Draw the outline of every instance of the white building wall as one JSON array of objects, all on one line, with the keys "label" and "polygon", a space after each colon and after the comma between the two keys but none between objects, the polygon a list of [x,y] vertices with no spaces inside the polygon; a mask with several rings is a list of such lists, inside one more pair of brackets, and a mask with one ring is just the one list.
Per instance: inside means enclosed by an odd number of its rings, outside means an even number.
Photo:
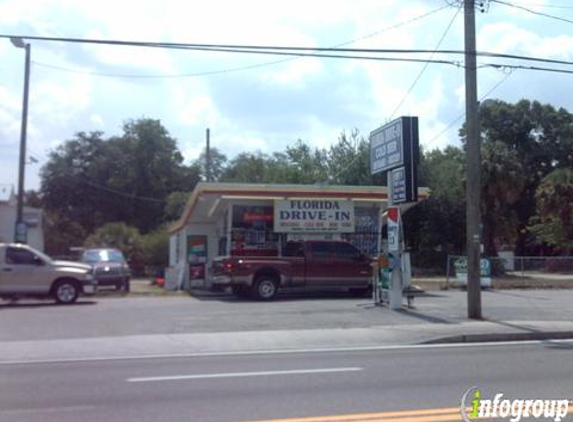
[{"label": "white building wall", "polygon": [[[44,251],[44,243],[43,220],[42,210],[36,208],[24,207],[23,212],[25,221],[29,220],[28,223],[27,242],[30,246],[41,251]],[[16,205],[11,203],[0,202],[0,241],[5,242],[13,242],[15,233],[16,211]]]},{"label": "white building wall", "polygon": [[177,252],[177,234],[173,234],[170,236],[169,243],[169,267],[174,267],[176,264],[178,260]]}]

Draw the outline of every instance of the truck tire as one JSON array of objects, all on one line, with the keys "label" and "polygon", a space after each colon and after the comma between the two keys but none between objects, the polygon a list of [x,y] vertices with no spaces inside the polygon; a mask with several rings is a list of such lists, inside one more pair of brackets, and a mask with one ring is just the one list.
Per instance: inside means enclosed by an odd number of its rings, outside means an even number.
[{"label": "truck tire", "polygon": [[271,276],[264,275],[258,277],[255,279],[252,290],[253,297],[259,300],[265,300],[265,301],[273,299],[276,295],[278,290],[278,283],[276,279]]},{"label": "truck tire", "polygon": [[122,289],[124,292],[125,293],[129,293],[130,291],[130,278],[128,277],[126,277],[122,285]]},{"label": "truck tire", "polygon": [[75,303],[79,295],[79,288],[77,282],[73,280],[59,280],[55,285],[53,289],[53,296],[57,303],[64,304],[71,304]]}]

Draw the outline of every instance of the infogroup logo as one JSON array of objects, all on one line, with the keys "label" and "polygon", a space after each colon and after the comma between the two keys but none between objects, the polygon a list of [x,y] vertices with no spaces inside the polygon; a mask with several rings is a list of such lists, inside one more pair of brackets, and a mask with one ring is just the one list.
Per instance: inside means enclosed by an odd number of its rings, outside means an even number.
[{"label": "infogroup logo", "polygon": [[493,418],[504,419],[509,418],[511,422],[518,422],[523,418],[548,419],[556,422],[560,422],[567,416],[569,409],[569,399],[503,399],[504,394],[500,392],[494,395],[493,399],[486,399],[482,397],[482,393],[480,389],[476,387],[472,387],[465,392],[462,397],[460,409],[462,419],[466,422],[471,422],[477,419],[489,419]]}]

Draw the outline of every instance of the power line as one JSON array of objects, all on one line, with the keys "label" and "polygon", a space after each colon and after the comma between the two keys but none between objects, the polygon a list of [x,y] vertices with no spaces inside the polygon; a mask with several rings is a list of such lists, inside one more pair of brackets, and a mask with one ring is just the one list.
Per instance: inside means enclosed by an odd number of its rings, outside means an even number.
[{"label": "power line", "polygon": [[568,23],[573,24],[573,20],[571,20],[561,17],[541,12],[536,11],[523,6],[517,5],[513,3],[507,2],[500,0],[490,0],[493,2],[507,6],[525,11],[532,14],[564,22]]},{"label": "power line", "polygon": [[[119,46],[158,48],[193,51],[225,52],[229,53],[286,55],[306,57],[320,56],[305,53],[310,52],[345,53],[378,54],[444,54],[461,55],[465,54],[464,50],[415,49],[377,49],[355,48],[323,47],[283,46],[259,45],[208,44],[172,43],[111,40],[68,38],[44,37],[33,36],[0,34],[0,38],[20,38],[30,40],[108,45]],[[476,52],[476,56],[481,56],[524,60],[573,65],[571,61],[558,60],[543,58],[508,54],[483,51],[484,52]],[[369,56],[350,56],[350,58],[360,58]],[[348,56],[340,55],[333,57],[347,58]]]},{"label": "power line", "polygon": [[121,196],[126,197],[131,199],[135,199],[143,201],[158,203],[164,203],[166,201],[155,198],[139,196],[134,194],[131,194],[94,183],[89,181],[82,178],[77,178],[82,182],[92,187],[105,191]]},{"label": "power line", "polygon": [[[390,121],[406,100],[411,93],[418,82],[428,67],[430,63],[426,62],[421,70],[411,85],[406,93],[391,114]],[[459,13],[461,9],[459,6],[444,32],[430,57],[432,58],[441,45],[447,35]]]},{"label": "power line", "polygon": [[[459,55],[464,54],[462,50],[394,49],[380,49],[332,48],[286,46],[234,45],[200,44],[165,43],[156,43],[132,41],[104,40],[68,38],[40,37],[32,37],[20,36],[23,38],[48,41],[101,44],[143,47],[164,48],[182,50],[271,55],[287,56],[289,61],[293,58],[312,57],[367,60],[413,62],[456,65],[461,68],[461,62],[446,60],[385,57],[361,55],[337,54],[331,53],[393,54],[430,54],[432,58],[435,53]],[[64,71],[70,71],[78,73],[96,74],[100,76],[143,78],[159,78],[197,76],[201,76],[263,66],[267,64],[259,64],[245,67],[226,70],[174,75],[120,75],[77,70],[73,70],[49,64],[33,62],[37,65]],[[568,65],[573,65],[573,62],[569,61],[491,52],[477,52],[476,55],[480,56]],[[0,38],[12,37],[9,35],[0,35]]]},{"label": "power line", "polygon": [[[437,135],[425,144],[426,147],[432,144],[444,134],[450,130],[455,124],[465,117],[465,113],[463,113],[457,117],[447,125],[448,126]],[[511,76],[513,72],[508,72],[504,77],[488,90],[485,94],[481,96],[479,101],[483,101],[485,99],[493,92]]]},{"label": "power line", "polygon": [[[403,97],[397,106],[391,114],[391,119],[399,109],[410,94],[430,63],[426,62],[423,67],[421,71],[415,79],[409,89]],[[430,58],[434,55],[439,48],[453,24],[461,9],[462,8],[458,8],[435,48],[432,52]],[[335,179],[348,170],[355,162],[361,158],[360,155],[357,154],[353,159],[334,175],[329,179],[331,180]]]},{"label": "power line", "polygon": [[[453,65],[457,67],[463,67],[462,62],[451,60],[442,60],[388,57],[357,55],[325,54],[287,52],[270,50],[269,51],[259,50],[226,49],[218,48],[190,48],[190,50],[211,51],[215,51],[235,53],[245,53],[277,55],[295,57],[311,57],[386,61],[443,64]],[[240,70],[251,69],[263,66],[267,64],[261,64],[238,68],[219,71],[215,71],[169,75],[165,74],[159,75],[140,75],[142,74],[121,75],[110,73],[104,73],[71,69],[34,61],[34,65],[50,68],[61,71],[101,76],[110,77],[149,78],[169,78],[192,77],[204,76]],[[551,64],[573,65],[571,61],[560,60],[516,55],[500,53],[484,52],[476,52],[477,56],[529,61]],[[394,54],[409,53],[413,54],[426,53],[462,54],[464,52],[453,50],[375,50],[354,49],[354,51],[363,52],[369,51],[374,53],[383,52]],[[549,68],[539,68],[529,67],[533,70],[538,70],[559,71]],[[506,66],[510,67],[513,65],[495,64],[495,66],[501,67]],[[327,49],[333,51],[340,51],[337,49]],[[490,66],[487,64],[481,67]]]},{"label": "power line", "polygon": [[570,6],[551,4],[537,3],[527,2],[522,2],[523,5],[530,6],[534,6],[544,8],[564,9],[573,9],[573,6],[568,5]]},{"label": "power line", "polygon": [[534,66],[512,65],[506,64],[484,63],[486,64],[480,64],[479,68],[485,68],[490,67],[490,68],[514,70],[516,69],[523,70],[543,71],[550,72],[569,74],[573,74],[573,70],[560,69]]},{"label": "power line", "polygon": [[[120,74],[114,73],[97,72],[66,68],[58,66],[37,62],[32,62],[36,65],[57,70],[75,73],[86,74],[98,76],[111,77],[142,78],[168,78],[191,77],[206,76],[229,73],[240,71],[249,70],[286,62],[297,59],[299,57],[290,57],[283,59],[244,66],[217,70],[191,73],[185,74],[163,75]],[[426,18],[447,8],[449,6],[443,6],[423,14],[410,19],[387,27],[382,29],[348,41],[334,45],[330,48],[336,48],[348,45],[374,37],[380,34]]]},{"label": "power line", "polygon": [[[385,57],[375,56],[359,55],[308,53],[293,52],[269,50],[270,51],[260,50],[237,49],[219,48],[186,48],[189,50],[193,50],[219,52],[238,53],[273,55],[293,57],[315,57],[320,58],[349,59],[375,61],[404,62],[421,63],[446,64],[458,67],[462,66],[461,62],[450,60],[423,59],[409,58]],[[125,75],[120,77],[147,78],[183,77],[200,76],[214,73],[212,72],[174,75]],[[69,69],[37,62],[34,62],[34,64],[59,70],[70,71]],[[101,73],[97,76],[110,76],[117,77],[117,75]],[[78,73],[86,73],[95,74],[91,72],[74,71]]]}]

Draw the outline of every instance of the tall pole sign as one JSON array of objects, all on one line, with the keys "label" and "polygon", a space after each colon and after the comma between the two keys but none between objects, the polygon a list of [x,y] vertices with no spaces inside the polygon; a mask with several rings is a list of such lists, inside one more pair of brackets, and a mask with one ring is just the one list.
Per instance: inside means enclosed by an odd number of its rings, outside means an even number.
[{"label": "tall pole sign", "polygon": [[419,150],[418,117],[401,117],[371,132],[370,139],[370,162],[372,175],[383,172],[387,172],[389,202],[387,223],[388,241],[388,268],[390,272],[389,303],[391,309],[400,309],[402,302],[402,252],[400,211],[399,204],[418,201],[418,186],[417,169],[419,161]]},{"label": "tall pole sign", "polygon": [[371,174],[375,174],[388,171],[389,193],[394,205],[410,202],[417,202],[418,196],[418,187],[417,168],[419,161],[419,150],[418,117],[401,117],[372,132],[370,136],[371,144],[370,154]]}]

